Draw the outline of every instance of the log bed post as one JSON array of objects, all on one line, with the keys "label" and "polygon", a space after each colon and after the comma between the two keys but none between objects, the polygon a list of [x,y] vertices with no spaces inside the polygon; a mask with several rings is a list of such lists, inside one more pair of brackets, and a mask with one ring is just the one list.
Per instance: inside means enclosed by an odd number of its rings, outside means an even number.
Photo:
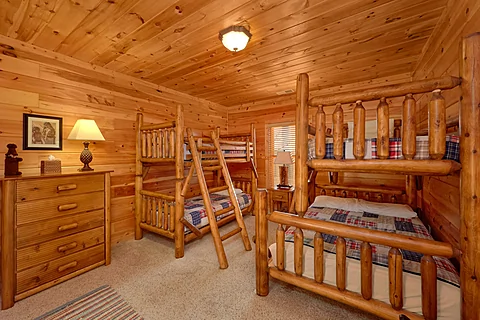
[{"label": "log bed post", "polygon": [[460,185],[460,208],[461,216],[460,235],[462,255],[460,275],[461,281],[462,309],[462,319],[477,319],[480,313],[480,232],[480,154],[479,150],[480,144],[480,58],[480,33],[476,33],[466,37],[463,41],[462,55],[460,71],[462,78],[462,94],[460,114],[460,158],[462,166]]},{"label": "log bed post", "polygon": [[407,204],[414,210],[418,209],[417,208],[417,195],[416,180],[416,176],[412,175],[406,175],[406,188]]},{"label": "log bed post", "polygon": [[175,145],[175,172],[176,176],[175,189],[175,210],[170,210],[170,215],[175,215],[174,233],[175,245],[175,257],[180,258],[184,256],[184,228],[181,220],[184,215],[184,197],[182,194],[184,174],[184,111],[182,105],[177,105],[175,126],[175,135],[174,139]]},{"label": "log bed post", "polygon": [[317,159],[323,159],[326,154],[326,115],[322,105],[317,107],[315,130],[316,128],[315,139],[315,153]]},{"label": "log bed post", "polygon": [[414,99],[412,94],[407,94],[403,103],[403,122],[402,145],[402,152],[405,159],[411,160],[415,157],[416,153],[416,100]]},{"label": "log bed post", "polygon": [[336,160],[341,160],[343,157],[343,141],[344,143],[343,134],[344,114],[341,104],[337,104],[332,117],[333,117],[332,121],[333,125],[333,140],[334,138],[333,145],[333,153]]},{"label": "log bed post", "polygon": [[433,91],[432,97],[429,103],[428,121],[429,129],[429,154],[431,159],[438,160],[442,159],[445,154],[446,146],[446,118],[445,99],[441,94],[441,90],[438,89]]},{"label": "log bed post", "polygon": [[141,160],[142,156],[142,136],[141,127],[143,124],[143,115],[140,113],[138,113],[136,119],[136,137],[137,141],[136,146],[136,155],[135,178],[135,239],[138,240],[142,239],[143,235],[142,229],[140,228],[140,224],[142,217],[142,197],[140,193],[142,189],[143,183],[143,168]]},{"label": "log bed post", "polygon": [[382,97],[380,100],[379,104],[377,108],[377,157],[383,160],[388,159],[389,155],[389,106],[387,102],[386,103],[386,98]]},{"label": "log bed post", "polygon": [[264,189],[259,189],[257,195],[257,201],[255,202],[256,222],[256,242],[255,240],[256,248],[256,293],[260,296],[267,296],[269,292],[269,284],[268,261],[268,232],[267,207],[267,191]]},{"label": "log bed post", "polygon": [[360,160],[364,159],[365,153],[365,109],[363,105],[361,100],[358,100],[354,109],[354,143],[353,148],[354,146],[353,152],[355,159]]},{"label": "log bed post", "polygon": [[297,94],[296,123],[296,138],[295,171],[295,187],[297,191],[295,194],[295,210],[301,217],[305,213],[308,207],[308,168],[307,164],[308,156],[308,110],[309,88],[309,79],[307,74],[303,73],[298,75],[297,80],[297,86],[296,90]]}]

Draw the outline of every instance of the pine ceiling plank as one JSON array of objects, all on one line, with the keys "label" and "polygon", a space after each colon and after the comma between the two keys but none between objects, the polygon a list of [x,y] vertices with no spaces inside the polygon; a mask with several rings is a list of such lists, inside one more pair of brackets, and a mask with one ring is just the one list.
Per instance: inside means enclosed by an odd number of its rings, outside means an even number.
[{"label": "pine ceiling plank", "polygon": [[[369,18],[371,11],[369,10],[357,15],[349,17],[347,21],[342,24],[335,22],[310,33],[317,32],[309,36],[312,40],[302,43],[307,45],[303,46],[298,44],[302,41],[297,39],[304,35],[300,35],[287,41],[276,41],[274,45],[255,50],[256,56],[254,60],[244,54],[237,59],[230,59],[235,65],[222,68],[221,70],[233,70],[237,77],[232,77],[236,79],[241,71],[241,66],[235,67],[237,65],[248,61],[248,59],[261,63],[264,56],[264,52],[279,56],[287,57],[298,55],[309,56],[311,51],[322,52],[322,46],[316,46],[317,42],[332,47],[334,42],[336,46],[342,44],[342,39],[346,42],[355,42],[364,33],[373,34],[379,26],[387,32],[396,28],[408,27],[418,21],[436,18],[440,15],[442,9],[431,10],[438,7],[438,1],[430,1],[419,6],[398,12],[394,17],[399,20],[390,23],[386,23],[391,16],[391,13],[380,14],[378,13]],[[171,82],[163,82],[164,78],[175,79],[178,72],[173,75],[166,75],[159,79],[150,79],[157,83],[171,84]],[[221,75],[217,72],[210,72],[204,68],[200,69],[198,67],[191,69],[210,74],[213,78],[217,78]],[[283,49],[280,45],[285,44],[296,43],[296,48],[288,48],[288,50],[276,52]],[[197,71],[191,78],[194,83],[201,83]],[[183,80],[188,70],[182,69],[178,71],[182,76]],[[417,15],[426,13],[425,16],[419,19]],[[356,30],[353,36],[348,30]],[[414,20],[409,20],[413,16]],[[328,28],[328,32],[323,31]],[[401,25],[397,26],[399,22]]]},{"label": "pine ceiling plank", "polygon": [[141,0],[129,10],[95,37],[95,38],[86,44],[83,48],[72,55],[73,57],[83,61],[90,61],[106,50],[112,45],[116,43],[151,19],[177,1],[178,0],[163,0],[159,1],[147,0]]},{"label": "pine ceiling plank", "polygon": [[[202,34],[214,34],[225,27],[237,22],[228,23],[224,16],[245,7],[245,12],[252,11],[252,7],[251,0],[239,0],[233,1],[215,0],[180,22],[181,23],[172,24],[159,33],[147,40],[141,42],[137,37],[134,46],[114,60],[107,64],[106,67],[112,70],[127,73],[132,67],[136,75],[142,72],[141,67],[154,61],[153,54],[159,51],[164,51],[168,52],[171,48],[170,44],[189,36],[199,37],[198,31],[201,30]],[[267,9],[256,1],[259,8]]]},{"label": "pine ceiling plank", "polygon": [[60,6],[51,20],[43,29],[33,42],[34,44],[46,49],[53,50],[73,31],[90,12],[96,9],[96,7],[104,0],[78,0],[74,1],[64,1]]},{"label": "pine ceiling plank", "polygon": [[60,44],[55,50],[57,52],[68,55],[74,55],[77,51],[82,49],[87,43],[91,41],[118,19],[128,12],[135,5],[140,1],[138,0],[117,0],[115,1],[104,1],[81,22]]},{"label": "pine ceiling plank", "polygon": [[[423,38],[425,42],[435,24],[435,20],[431,20],[421,22],[424,29],[412,34],[406,33],[399,27],[399,31],[395,31],[393,23],[382,26],[382,28],[377,30],[377,33],[373,35],[369,32],[363,34],[356,34],[353,38],[359,41],[353,41],[352,36],[346,41],[335,37],[327,39],[323,42],[330,44],[330,52],[324,51],[330,56],[336,57],[342,53],[351,53],[347,55],[356,56],[355,52],[363,53],[375,50],[380,50],[386,47],[390,46],[416,38]],[[312,62],[288,67],[278,68],[280,75],[286,75],[290,69],[295,73],[317,69],[322,65],[322,58]],[[229,78],[217,78],[210,82],[210,85],[221,86],[221,91],[230,85],[235,85],[237,79],[240,80],[254,76],[256,75],[251,70],[243,75]],[[210,86],[205,87],[208,82],[202,81],[199,78],[196,83],[200,90],[209,89]],[[182,81],[175,87],[185,89]],[[196,94],[200,92],[191,88],[188,91]],[[342,47],[342,43],[347,44],[347,48]],[[260,64],[260,72],[265,71]],[[187,86],[193,84],[187,82]],[[166,82],[167,86],[172,83]],[[227,83],[229,79],[231,84]],[[405,21],[399,23],[404,23]]]},{"label": "pine ceiling plank", "polygon": [[51,20],[65,0],[54,0],[50,1],[38,0],[30,0],[32,1],[27,1],[28,3],[24,11],[20,14],[16,16],[18,27],[15,32],[15,35],[8,35],[14,38],[27,42],[34,41],[38,35]]},{"label": "pine ceiling plank", "polygon": [[104,66],[127,52],[132,47],[136,46],[137,42],[142,43],[148,40],[173,25],[180,22],[210,3],[215,0],[180,0],[170,6],[150,20],[146,22],[137,30],[127,35],[114,45],[91,61],[93,63],[97,65]]},{"label": "pine ceiling plank", "polygon": [[[220,54],[232,54],[221,43],[218,37],[218,31],[205,37],[189,37],[171,44],[172,49],[166,52],[159,52],[155,61],[143,68],[144,72],[140,77],[147,79],[149,74],[170,65],[178,63],[182,61],[190,61],[194,59],[206,59],[214,57]],[[254,13],[249,17],[241,16],[238,22],[242,22],[246,17],[248,23],[253,30],[258,30],[262,26],[268,25],[282,18],[290,12],[294,12],[300,8],[307,8],[310,2],[303,0],[290,0],[283,2],[279,0],[269,10],[261,11]],[[261,33],[256,33],[249,44],[250,47],[257,39],[261,39]]]}]

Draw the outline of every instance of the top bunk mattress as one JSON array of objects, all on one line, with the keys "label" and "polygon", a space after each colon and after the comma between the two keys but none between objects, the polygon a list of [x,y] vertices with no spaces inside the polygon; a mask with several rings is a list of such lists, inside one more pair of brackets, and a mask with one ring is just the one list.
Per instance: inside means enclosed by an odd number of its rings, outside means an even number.
[{"label": "top bunk mattress", "polygon": [[[425,239],[433,239],[418,217],[408,218],[401,218],[393,216],[375,214],[367,212],[358,212],[326,207],[320,207],[313,204],[303,216],[308,219],[323,220],[353,226],[399,234]],[[438,319],[460,319],[460,284],[459,276],[455,268],[447,258],[434,257],[437,268],[437,279]],[[423,255],[402,249],[403,263],[403,282],[404,308],[409,311],[421,314],[422,307],[421,292],[420,262]],[[372,243],[373,277],[373,298],[389,304],[389,286],[388,255],[389,247]],[[361,293],[361,277],[360,253],[361,241],[346,238],[347,260],[346,290]],[[336,286],[336,236],[323,234],[324,244],[324,283]],[[314,251],[313,247],[315,231],[304,230],[304,276],[314,279]],[[290,227],[286,232],[285,255],[285,269],[294,273],[294,228]],[[272,244],[269,249],[272,255],[272,263],[276,264],[276,244]]]},{"label": "top bunk mattress", "polygon": [[[443,160],[453,160],[458,162],[460,161],[459,138],[458,136],[446,136],[446,151]],[[416,136],[416,153],[415,160],[422,160],[429,159],[429,149],[428,136]],[[402,150],[402,138],[390,138],[389,147],[389,159],[403,159]],[[364,159],[378,159],[377,154],[377,139],[375,138],[365,140],[365,155]],[[353,139],[349,138],[350,139],[344,139],[344,146],[343,159],[355,159],[353,152]],[[334,159],[333,150],[333,139],[329,138],[328,137],[326,145],[326,154],[325,159]],[[308,156],[310,160],[315,158],[315,139],[313,138],[308,140]]]}]

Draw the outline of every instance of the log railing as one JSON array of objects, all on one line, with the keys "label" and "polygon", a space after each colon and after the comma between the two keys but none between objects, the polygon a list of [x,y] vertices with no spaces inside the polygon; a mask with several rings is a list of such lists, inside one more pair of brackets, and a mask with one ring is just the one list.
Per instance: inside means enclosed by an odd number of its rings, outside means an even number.
[{"label": "log railing", "polygon": [[[432,256],[438,256],[450,258],[459,256],[459,252],[449,244],[432,240],[413,238],[408,236],[344,225],[332,222],[308,219],[295,215],[280,212],[266,213],[266,191],[261,190],[258,197],[257,212],[257,294],[262,295],[268,294],[268,276],[275,278],[348,304],[388,319],[398,319],[400,315],[405,315],[410,319],[436,319],[437,309],[436,301],[437,297],[436,287],[437,283],[436,266]],[[421,261],[422,307],[423,317],[403,309],[403,275],[401,250],[407,250],[420,253],[424,255]],[[376,300],[372,298],[372,243],[391,247],[388,257],[389,284],[390,305]],[[345,238],[354,239],[361,242],[361,293],[350,292],[346,286],[346,258]],[[336,287],[323,283],[325,271],[324,269],[323,234],[337,235],[336,248]],[[310,230],[315,232],[314,243],[314,280],[303,277],[303,230]],[[277,265],[269,267],[262,262],[267,259],[268,221],[277,224],[276,239]],[[294,272],[285,271],[285,226],[294,227]]]},{"label": "log railing", "polygon": [[[416,102],[413,97],[413,93],[424,93],[433,91],[428,107],[429,131],[429,153],[431,161],[442,159],[445,154],[446,124],[446,115],[445,100],[441,93],[441,89],[450,89],[460,85],[460,79],[452,77],[446,77],[441,79],[431,80],[425,80],[371,90],[333,95],[328,97],[315,97],[309,100],[310,105],[317,107],[315,124],[316,128],[312,128],[306,124],[309,134],[315,134],[315,151],[316,159],[308,163],[312,168],[327,171],[334,171],[333,168],[326,169],[326,163],[322,161],[326,154],[326,117],[323,106],[337,104],[332,115],[333,131],[333,153],[335,160],[343,159],[343,149],[344,137],[342,133],[344,126],[344,111],[342,107],[342,103],[356,102],[353,112],[354,125],[353,154],[356,160],[345,160],[335,165],[338,172],[356,165],[360,167],[368,162],[359,161],[365,158],[365,109],[362,102],[379,99],[379,103],[377,107],[377,157],[381,160],[387,160],[389,156],[389,105],[386,98],[406,95],[403,104],[403,133],[400,133],[401,120],[395,120],[394,137],[402,137],[402,153],[405,160],[412,160],[416,153]],[[432,163],[420,160],[415,163],[405,163],[407,167],[418,167],[411,173],[419,174]],[[429,174],[440,175],[452,173],[450,169],[459,170],[459,165],[448,169],[440,165],[438,173],[432,170],[426,170]],[[405,168],[392,166],[383,168],[390,173],[408,174],[409,170],[402,170]],[[303,95],[308,95],[308,88],[300,86],[304,91]],[[302,142],[303,137],[297,137]],[[307,120],[301,120],[302,124]]]},{"label": "log railing", "polygon": [[[170,162],[175,162],[176,129],[176,125],[175,121],[171,121],[159,124],[143,125],[139,127],[140,151],[142,160],[141,161],[145,163]],[[143,114],[137,114],[137,123],[143,124]]]}]

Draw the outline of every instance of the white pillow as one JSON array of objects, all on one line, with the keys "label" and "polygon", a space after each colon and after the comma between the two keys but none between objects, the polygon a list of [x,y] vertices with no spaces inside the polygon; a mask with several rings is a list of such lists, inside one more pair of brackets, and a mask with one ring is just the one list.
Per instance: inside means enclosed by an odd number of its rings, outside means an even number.
[{"label": "white pillow", "polygon": [[[215,194],[221,195],[224,196],[229,196],[228,190],[222,190],[224,191],[215,192]],[[244,190],[240,189],[235,188],[234,190],[236,195],[243,193],[243,191]]]},{"label": "white pillow", "polygon": [[358,210],[361,211],[381,215],[386,216],[390,216],[409,219],[417,216],[416,212],[413,211],[409,205],[403,204],[385,203],[373,202],[360,199],[358,201]]},{"label": "white pillow", "polygon": [[311,206],[314,207],[325,207],[339,209],[347,211],[353,211],[358,212],[358,199],[352,198],[342,198],[330,196],[317,196]]}]

